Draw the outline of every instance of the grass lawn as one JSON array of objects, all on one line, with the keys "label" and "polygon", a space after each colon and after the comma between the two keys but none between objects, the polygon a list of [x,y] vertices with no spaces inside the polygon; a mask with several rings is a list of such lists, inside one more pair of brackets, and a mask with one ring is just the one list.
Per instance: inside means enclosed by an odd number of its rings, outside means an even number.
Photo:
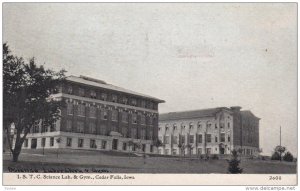
[{"label": "grass lawn", "polygon": [[[44,169],[51,172],[87,172],[132,173],[227,173],[228,162],[225,159],[204,161],[206,160],[193,159],[174,157],[149,156],[145,159],[132,154],[108,151],[90,151],[68,150],[60,150],[57,158],[56,150],[45,150],[45,154],[43,156],[41,150],[23,150],[18,163],[11,162],[11,157],[8,152],[3,155],[4,172],[9,172],[9,168],[15,170],[29,170],[33,171],[44,172]],[[296,174],[297,163],[293,162],[286,162],[243,159],[240,165],[243,169],[243,173],[252,174]]]}]

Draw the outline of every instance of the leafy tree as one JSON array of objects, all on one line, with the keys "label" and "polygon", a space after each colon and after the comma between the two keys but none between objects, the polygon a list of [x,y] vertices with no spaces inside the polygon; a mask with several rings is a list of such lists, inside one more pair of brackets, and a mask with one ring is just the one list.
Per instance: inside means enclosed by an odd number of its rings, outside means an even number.
[{"label": "leafy tree", "polygon": [[280,153],[275,151],[272,155],[271,158],[271,160],[280,160],[281,156],[280,157]]},{"label": "leafy tree", "polygon": [[286,148],[282,146],[276,146],[275,151],[275,152],[279,153],[280,158],[279,159],[281,162],[282,158],[282,152],[283,154],[286,150]]},{"label": "leafy tree", "polygon": [[180,143],[179,142],[178,147],[180,150],[181,157],[182,155],[185,156],[185,151],[186,145],[184,143]]},{"label": "leafy tree", "polygon": [[283,155],[283,159],[284,161],[293,162],[294,157],[293,156],[290,152],[286,152],[284,156]]},{"label": "leafy tree", "polygon": [[191,158],[192,150],[194,148],[192,144],[187,144],[186,147],[187,148],[189,152],[189,155]]},{"label": "leafy tree", "polygon": [[240,161],[239,159],[238,161],[238,154],[236,150],[233,150],[232,153],[232,159],[228,161],[229,166],[228,167],[228,172],[234,174],[239,174],[243,172],[243,169],[239,167]]},{"label": "leafy tree", "polygon": [[[43,126],[51,126],[60,117],[59,113],[59,109],[62,105],[62,101],[50,97],[51,94],[58,92],[58,85],[65,79],[64,75],[65,71],[63,70],[56,72],[49,69],[45,69],[43,65],[38,66],[33,58],[29,59],[29,63],[25,63],[22,57],[19,57],[12,55],[6,42],[3,46],[3,124],[4,130],[7,134],[9,146],[13,156],[13,161],[17,162],[23,143],[34,124],[42,119]],[[15,130],[14,135],[15,133],[14,148],[12,145],[11,134],[11,125],[14,124]]]}]

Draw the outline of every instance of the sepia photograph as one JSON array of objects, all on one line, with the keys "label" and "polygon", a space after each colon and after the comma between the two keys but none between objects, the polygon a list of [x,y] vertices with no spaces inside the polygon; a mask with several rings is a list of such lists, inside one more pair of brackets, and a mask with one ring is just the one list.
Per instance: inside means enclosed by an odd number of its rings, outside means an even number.
[{"label": "sepia photograph", "polygon": [[222,185],[287,185],[286,190],[294,190],[297,185],[298,131],[298,37],[298,3],[89,3],[15,3],[3,2],[2,7],[2,112],[3,185]]}]

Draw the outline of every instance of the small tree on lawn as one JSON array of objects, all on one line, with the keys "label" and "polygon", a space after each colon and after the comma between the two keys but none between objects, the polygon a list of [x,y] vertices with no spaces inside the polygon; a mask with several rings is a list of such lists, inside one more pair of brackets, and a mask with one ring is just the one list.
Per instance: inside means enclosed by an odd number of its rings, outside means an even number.
[{"label": "small tree on lawn", "polygon": [[[50,97],[51,94],[58,93],[58,86],[64,79],[64,75],[65,71],[63,70],[56,72],[49,69],[45,69],[43,65],[38,66],[33,58],[27,63],[24,62],[23,58],[12,55],[7,44],[3,44],[3,128],[7,135],[9,146],[13,156],[12,161],[17,162],[23,143],[34,124],[38,121],[42,120],[43,125],[48,126],[52,126],[55,121],[60,118],[59,109],[62,106],[63,102]],[[12,145],[12,140],[10,140],[10,132],[11,124],[14,124],[15,128],[14,148]]]},{"label": "small tree on lawn", "polygon": [[187,148],[189,152],[189,156],[191,157],[193,146],[192,144],[187,144],[186,147]]},{"label": "small tree on lawn", "polygon": [[238,161],[238,154],[236,150],[233,150],[232,152],[232,156],[231,160],[228,161],[229,165],[228,168],[228,172],[234,174],[239,174],[243,172],[243,169],[239,167],[240,161],[239,159]]},{"label": "small tree on lawn", "polygon": [[286,152],[284,156],[283,155],[283,159],[284,161],[293,162],[294,157],[293,156],[290,152]]},{"label": "small tree on lawn", "polygon": [[276,151],[272,154],[271,159],[272,160],[280,160],[281,157],[280,156],[279,152],[276,152]]},{"label": "small tree on lawn", "polygon": [[164,146],[163,142],[159,139],[157,139],[154,141],[154,145],[158,150],[159,147],[163,147]]},{"label": "small tree on lawn", "polygon": [[282,152],[283,154],[286,150],[286,148],[282,146],[276,146],[275,151],[275,152],[279,153],[280,157],[280,162],[282,159]]},{"label": "small tree on lawn", "polygon": [[180,144],[179,142],[178,147],[180,150],[180,155],[183,156],[181,155],[185,156],[185,152],[184,152],[186,147],[185,144],[181,143]]}]

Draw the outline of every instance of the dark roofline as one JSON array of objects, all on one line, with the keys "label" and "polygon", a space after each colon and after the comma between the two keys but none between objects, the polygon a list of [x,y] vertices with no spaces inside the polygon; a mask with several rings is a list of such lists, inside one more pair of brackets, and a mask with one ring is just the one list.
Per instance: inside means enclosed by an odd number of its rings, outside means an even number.
[{"label": "dark roofline", "polygon": [[[84,76],[81,75],[80,77],[72,75],[68,76],[67,75],[66,81],[78,84],[82,84],[88,86],[99,88],[106,89],[117,92],[124,93],[130,95],[132,95],[138,97],[142,97],[146,99],[154,101],[158,103],[165,103],[165,101],[151,96],[146,95],[127,89],[123,88],[110,84],[109,84],[104,81]],[[68,79],[70,77],[77,78],[90,82],[99,84],[99,86],[95,85],[89,84],[82,82],[75,81]]]},{"label": "dark roofline", "polygon": [[[231,113],[233,112],[230,108],[224,107],[215,107],[217,108],[212,108],[193,110],[189,110],[173,112],[163,113],[159,115],[159,120],[162,121],[172,120],[181,119],[191,119],[201,117],[212,117],[218,112],[222,110],[225,110]],[[198,116],[194,115],[196,116],[182,117],[170,117],[165,119],[161,119],[162,116],[166,116],[166,118],[168,114],[176,114],[174,113],[180,114],[190,112],[199,112],[204,111],[207,110],[217,110],[214,112],[209,114]]]}]

